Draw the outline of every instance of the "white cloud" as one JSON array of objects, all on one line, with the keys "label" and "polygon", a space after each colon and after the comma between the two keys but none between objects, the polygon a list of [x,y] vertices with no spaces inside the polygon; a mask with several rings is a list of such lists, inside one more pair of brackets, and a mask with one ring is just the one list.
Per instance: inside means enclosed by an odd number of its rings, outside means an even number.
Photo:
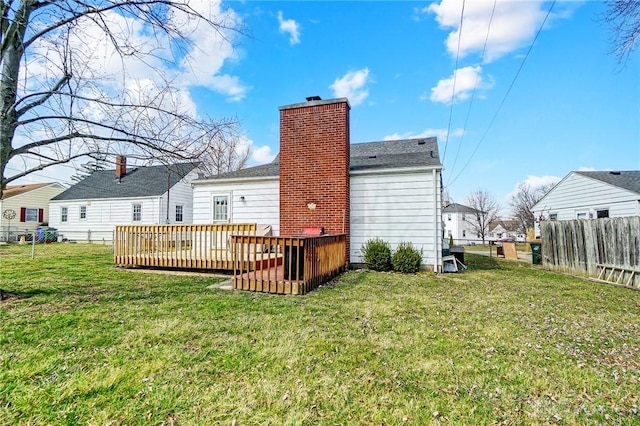
[{"label": "white cloud", "polygon": [[271,162],[275,158],[275,154],[272,151],[270,146],[265,145],[257,148],[252,148],[251,159],[253,164],[265,164]]},{"label": "white cloud", "polygon": [[459,41],[459,58],[475,53],[481,54],[486,40],[487,44],[483,62],[487,63],[524,46],[531,42],[547,13],[544,0],[517,1],[509,0],[497,0],[492,19],[493,2],[487,1],[470,1],[464,2],[464,16],[461,33],[460,19],[462,11],[463,0],[443,0],[439,3],[434,3],[429,6],[427,11],[435,14],[436,21],[445,29],[452,29],[447,38],[446,45],[449,54],[454,58],[458,50]]},{"label": "white cloud", "polygon": [[295,20],[291,19],[284,19],[281,11],[278,11],[278,15],[279,29],[280,32],[289,35],[289,41],[291,45],[300,44],[300,26]]},{"label": "white cloud", "polygon": [[370,81],[369,74],[370,72],[368,68],[347,72],[344,76],[335,80],[333,84],[329,86],[333,91],[335,97],[347,97],[352,107],[362,103],[369,96],[369,90],[365,87]]},{"label": "white cloud", "polygon": [[[388,135],[383,138],[385,140],[395,140],[410,139],[419,138],[436,137],[440,140],[446,140],[447,133],[447,129],[434,129],[430,128],[418,133],[407,132],[400,134],[401,133],[396,133]],[[454,130],[450,133],[452,137],[461,137],[464,133],[464,129],[459,128]]]},{"label": "white cloud", "polygon": [[597,171],[598,169],[591,167],[590,167],[583,166],[579,167],[578,171]]},{"label": "white cloud", "polygon": [[489,89],[493,86],[493,82],[485,82],[481,76],[482,68],[479,66],[469,66],[463,68],[457,69],[451,77],[440,80],[435,87],[431,89],[430,101],[450,104],[453,98],[453,102],[458,102],[467,99],[475,88]]}]

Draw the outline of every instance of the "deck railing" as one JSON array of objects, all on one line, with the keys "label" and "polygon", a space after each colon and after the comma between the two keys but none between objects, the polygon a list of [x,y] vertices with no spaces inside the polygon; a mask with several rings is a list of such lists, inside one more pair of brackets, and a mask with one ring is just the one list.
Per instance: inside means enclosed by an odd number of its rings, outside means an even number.
[{"label": "deck railing", "polygon": [[257,228],[257,224],[208,224],[204,225],[131,225],[116,226],[114,237],[114,259],[116,264],[126,266],[136,266],[195,269],[224,269],[231,270],[233,266],[233,261],[229,247],[230,238],[232,234],[255,235]]},{"label": "deck railing", "polygon": [[271,237],[240,235],[231,235],[231,249],[234,261],[233,289],[256,291],[283,294],[304,294],[316,288],[346,269],[346,236],[341,234],[315,237]]}]

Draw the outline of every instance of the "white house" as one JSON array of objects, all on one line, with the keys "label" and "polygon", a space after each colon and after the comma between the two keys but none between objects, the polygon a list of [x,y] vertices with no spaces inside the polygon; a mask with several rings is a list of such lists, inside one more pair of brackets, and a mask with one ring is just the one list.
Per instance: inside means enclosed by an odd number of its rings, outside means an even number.
[{"label": "white house", "polygon": [[7,241],[14,240],[19,233],[26,232],[33,232],[39,225],[46,224],[49,220],[49,200],[65,190],[65,186],[56,182],[50,183],[41,183],[18,185],[10,185],[5,187],[0,198],[0,241]]},{"label": "white house", "polygon": [[347,257],[351,263],[362,263],[361,248],[369,239],[377,237],[386,240],[394,249],[400,242],[410,242],[423,253],[423,265],[439,270],[442,265],[442,228],[440,175],[441,169],[436,138],[413,139],[351,144],[349,132],[349,104],[345,98],[327,100],[313,97],[302,103],[280,107],[280,155],[271,163],[194,181],[194,223],[237,223],[250,222],[271,225],[274,236],[296,236],[306,226],[322,227],[326,233],[343,233],[347,235],[348,247]]},{"label": "white house", "polygon": [[51,200],[49,225],[57,229],[64,238],[77,241],[112,241],[115,225],[174,224],[191,224],[193,218],[191,181],[197,177],[198,171],[196,163],[189,163],[127,168],[125,157],[118,157],[115,171],[111,170],[96,171]]},{"label": "white house", "polygon": [[640,171],[572,171],[566,176],[532,207],[532,211],[536,220],[536,236],[539,236],[538,220],[565,220],[633,216],[640,216]]},{"label": "white house", "polygon": [[452,238],[455,245],[465,245],[481,242],[481,236],[472,225],[475,221],[475,215],[477,210],[471,207],[456,203],[450,203],[443,208],[443,219],[445,234],[445,238],[449,239]]}]

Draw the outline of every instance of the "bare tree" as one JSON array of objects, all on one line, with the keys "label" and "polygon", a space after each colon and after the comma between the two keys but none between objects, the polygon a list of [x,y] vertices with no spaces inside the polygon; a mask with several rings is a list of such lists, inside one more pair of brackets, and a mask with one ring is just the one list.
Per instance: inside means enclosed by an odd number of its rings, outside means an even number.
[{"label": "bare tree", "polygon": [[475,210],[469,223],[470,227],[481,237],[483,245],[489,232],[489,227],[491,222],[499,218],[500,206],[491,193],[483,189],[478,189],[466,197],[465,204]]},{"label": "bare tree", "polygon": [[603,15],[603,20],[609,25],[611,49],[611,53],[617,57],[619,63],[624,63],[637,47],[640,39],[640,1],[636,0],[608,0],[606,3],[606,10]]},{"label": "bare tree", "polygon": [[[123,155],[148,163],[191,160],[207,150],[213,135],[219,135],[235,124],[233,120],[203,120],[198,117],[185,89],[180,71],[195,69],[198,65],[193,58],[203,58],[203,48],[209,50],[228,45],[232,37],[240,31],[234,14],[227,11],[212,11],[217,7],[208,1],[180,0],[0,0],[0,190],[8,183],[48,167],[88,157],[108,158]],[[217,40],[219,45],[195,46],[195,34]]]},{"label": "bare tree", "polygon": [[546,184],[535,187],[523,182],[518,185],[516,191],[511,197],[509,203],[512,208],[513,217],[520,223],[521,231],[525,233],[534,227],[535,218],[531,209],[555,184]]},{"label": "bare tree", "polygon": [[216,175],[241,169],[246,166],[251,154],[251,145],[242,137],[236,133],[224,132],[209,134],[209,139],[203,150],[199,155],[200,167],[202,169],[210,175]]}]

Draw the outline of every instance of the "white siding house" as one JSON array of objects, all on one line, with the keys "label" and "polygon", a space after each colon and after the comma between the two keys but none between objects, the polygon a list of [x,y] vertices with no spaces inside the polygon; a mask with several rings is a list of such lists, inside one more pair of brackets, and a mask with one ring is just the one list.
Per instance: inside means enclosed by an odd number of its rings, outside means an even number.
[{"label": "white siding house", "polygon": [[62,184],[55,182],[53,183],[42,183],[7,186],[4,190],[0,202],[0,241],[7,241],[14,240],[20,233],[29,232],[33,232],[39,225],[46,224],[49,220],[49,200],[67,189]]},{"label": "white siding house", "polygon": [[[259,223],[270,225],[274,234],[279,235],[279,182],[277,177],[271,177],[254,177],[223,180],[200,179],[193,183],[193,223],[198,224],[223,223]],[[228,200],[226,206],[224,200]]]},{"label": "white siding house", "polygon": [[[423,264],[441,268],[442,228],[440,177],[441,167],[435,138],[350,144],[350,219],[344,223],[350,230],[350,258],[352,263],[362,263],[361,247],[371,238],[381,238],[390,243],[394,250],[400,242],[411,242],[423,255]],[[198,179],[193,182],[194,192],[194,223],[201,224],[222,221],[232,223],[255,223],[272,225],[273,235],[279,235],[279,163],[277,157],[272,163],[212,177]],[[216,214],[220,200],[228,200],[225,214]]]},{"label": "white siding house", "polygon": [[351,233],[350,258],[352,263],[363,263],[361,249],[369,239],[376,237],[389,242],[393,251],[402,242],[411,242],[423,255],[423,263],[431,265],[438,262],[440,250],[442,250],[440,216],[437,212],[441,207],[439,180],[439,171],[404,169],[397,169],[362,171],[352,171],[350,175],[350,190],[351,212],[350,229]]},{"label": "white siding house", "polygon": [[482,241],[481,237],[471,224],[475,222],[476,209],[457,203],[450,203],[443,208],[443,219],[445,238],[449,239],[452,238],[454,245],[461,245],[474,244]]},{"label": "white siding house", "polygon": [[167,166],[132,167],[113,170],[96,171],[66,191],[53,198],[50,203],[50,216],[49,225],[57,229],[58,234],[69,240],[82,241],[112,241],[115,225],[176,224],[189,224],[193,222],[193,193],[190,182],[198,176],[197,163],[184,163]]},{"label": "white siding house", "polygon": [[640,171],[572,171],[555,186],[537,203],[531,208],[536,220],[536,236],[539,236],[539,220],[560,220],[589,219],[609,217],[640,216]]}]

